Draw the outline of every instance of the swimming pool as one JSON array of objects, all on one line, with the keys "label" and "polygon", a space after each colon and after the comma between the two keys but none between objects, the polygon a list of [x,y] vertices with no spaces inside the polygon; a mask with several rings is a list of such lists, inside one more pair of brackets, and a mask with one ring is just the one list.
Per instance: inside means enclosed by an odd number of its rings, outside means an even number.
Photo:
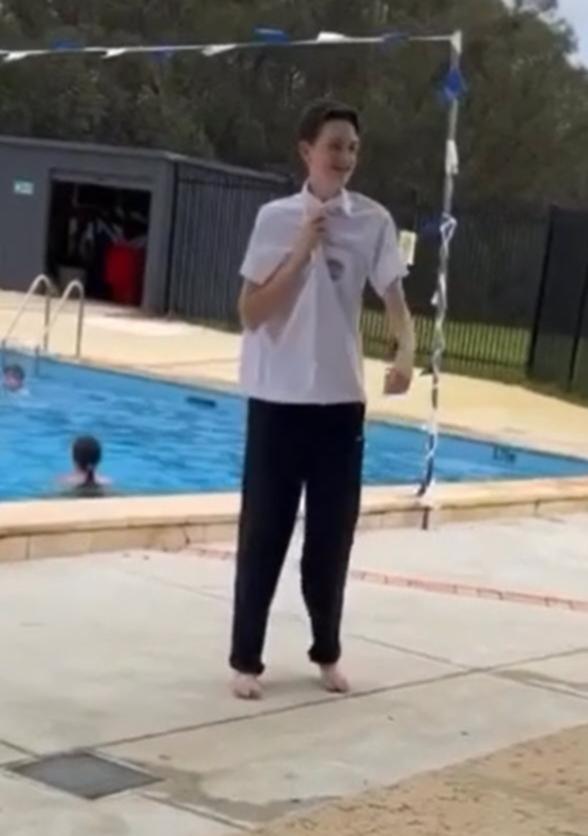
[{"label": "swimming pool", "polygon": [[[10,356],[23,364],[27,370],[29,392],[16,395],[0,394],[0,500],[17,500],[55,495],[56,478],[70,469],[70,444],[75,435],[92,433],[101,439],[104,449],[103,474],[114,480],[118,491],[131,495],[234,491],[239,489],[244,433],[245,403],[240,397],[157,380],[98,370],[41,358],[37,374],[33,374],[32,359]],[[471,481],[588,475],[588,461],[499,446],[456,436],[445,435],[440,442],[438,477],[440,481]],[[364,481],[368,485],[417,483],[422,473],[425,437],[420,429],[373,421],[367,427]]]}]

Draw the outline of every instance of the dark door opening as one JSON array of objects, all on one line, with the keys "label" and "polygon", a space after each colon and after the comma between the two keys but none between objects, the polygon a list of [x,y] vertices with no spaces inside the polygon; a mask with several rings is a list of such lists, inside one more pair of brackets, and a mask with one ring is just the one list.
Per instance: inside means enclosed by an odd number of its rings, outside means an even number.
[{"label": "dark door opening", "polygon": [[140,307],[142,300],[149,228],[151,192],[82,183],[56,181],[52,185],[47,241],[47,271],[62,292],[71,279],[80,279],[85,286],[87,298]]}]

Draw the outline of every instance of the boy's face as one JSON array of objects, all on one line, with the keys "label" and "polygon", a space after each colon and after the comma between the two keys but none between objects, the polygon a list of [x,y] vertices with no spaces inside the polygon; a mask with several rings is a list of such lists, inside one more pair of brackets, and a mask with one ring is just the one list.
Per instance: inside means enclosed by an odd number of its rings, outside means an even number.
[{"label": "boy's face", "polygon": [[360,147],[360,139],[354,126],[346,120],[333,120],[326,123],[314,143],[300,142],[300,152],[307,168],[310,182],[325,191],[335,193],[346,186],[351,178],[357,166]]},{"label": "boy's face", "polygon": [[4,378],[3,382],[5,389],[11,392],[16,392],[20,390],[23,386],[23,381],[20,376],[9,371],[4,374]]}]

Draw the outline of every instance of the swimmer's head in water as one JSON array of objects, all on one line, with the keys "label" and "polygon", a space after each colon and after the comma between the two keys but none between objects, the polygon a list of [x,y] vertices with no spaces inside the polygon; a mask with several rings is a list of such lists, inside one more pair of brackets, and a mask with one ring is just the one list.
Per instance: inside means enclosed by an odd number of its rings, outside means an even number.
[{"label": "swimmer's head in water", "polygon": [[77,469],[85,476],[86,484],[94,484],[96,471],[100,463],[102,456],[102,449],[99,441],[95,438],[91,436],[80,436],[74,442],[72,450],[73,461]]},{"label": "swimmer's head in water", "polygon": [[3,385],[5,389],[14,392],[19,391],[23,387],[25,380],[25,373],[22,367],[16,363],[5,367],[3,371]]}]

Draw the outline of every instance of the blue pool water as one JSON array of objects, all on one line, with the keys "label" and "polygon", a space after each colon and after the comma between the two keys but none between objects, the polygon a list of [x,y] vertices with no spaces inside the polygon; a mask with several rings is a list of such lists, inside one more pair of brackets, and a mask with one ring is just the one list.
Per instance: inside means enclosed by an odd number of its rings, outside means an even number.
[{"label": "blue pool water", "polygon": [[[0,393],[0,499],[9,500],[52,495],[57,478],[70,469],[70,444],[75,435],[91,433],[100,438],[104,447],[103,474],[114,480],[118,491],[130,494],[159,494],[228,491],[239,489],[244,433],[245,404],[239,397],[42,359],[36,376],[29,359],[21,360],[28,371],[28,393],[15,395]],[[588,461],[502,447],[455,436],[444,436],[440,445],[438,473],[439,481],[465,481],[588,475]],[[367,429],[364,480],[368,485],[417,483],[422,473],[425,437],[421,430],[383,423],[370,423]]]}]

